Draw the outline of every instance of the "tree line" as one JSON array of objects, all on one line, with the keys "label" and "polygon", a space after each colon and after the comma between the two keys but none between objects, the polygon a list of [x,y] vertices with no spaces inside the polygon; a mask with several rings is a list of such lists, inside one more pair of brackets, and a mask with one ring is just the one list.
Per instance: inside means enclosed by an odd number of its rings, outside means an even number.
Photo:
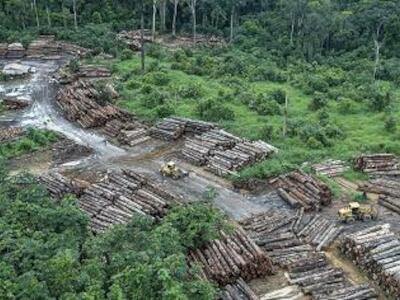
[{"label": "tree line", "polygon": [[272,47],[282,49],[290,54],[298,53],[309,59],[322,55],[352,50],[365,46],[374,48],[374,54],[378,65],[381,54],[396,56],[399,44],[400,24],[400,5],[398,1],[388,0],[348,0],[219,0],[77,0],[0,0],[0,29],[18,31],[30,29],[55,30],[55,28],[72,28],[76,30],[88,24],[110,24],[113,30],[140,28],[141,13],[143,14],[144,26],[150,29],[154,38],[156,32],[169,33],[174,36],[179,32],[192,33],[195,39],[197,32],[222,35],[232,42],[239,38],[241,32],[246,31],[248,40],[256,36],[257,42]]}]

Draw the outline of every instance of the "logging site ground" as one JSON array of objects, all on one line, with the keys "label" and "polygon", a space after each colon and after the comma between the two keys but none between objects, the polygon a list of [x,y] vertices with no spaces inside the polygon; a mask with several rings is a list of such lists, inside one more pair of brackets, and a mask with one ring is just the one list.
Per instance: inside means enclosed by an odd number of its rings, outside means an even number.
[{"label": "logging site ground", "polygon": [[400,7],[396,1],[176,1],[34,1],[27,6],[21,1],[0,1],[0,300],[56,299],[115,300],[141,299],[192,300],[400,300],[400,56]]}]

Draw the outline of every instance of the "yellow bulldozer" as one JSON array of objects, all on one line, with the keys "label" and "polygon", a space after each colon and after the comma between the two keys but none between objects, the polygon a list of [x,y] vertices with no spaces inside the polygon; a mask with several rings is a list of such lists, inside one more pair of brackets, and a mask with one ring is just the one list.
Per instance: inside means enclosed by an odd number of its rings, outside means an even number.
[{"label": "yellow bulldozer", "polygon": [[176,166],[175,162],[171,161],[162,166],[162,167],[160,170],[161,175],[165,177],[169,177],[174,179],[177,180],[182,178],[188,176],[188,172],[182,170]]},{"label": "yellow bulldozer", "polygon": [[352,222],[358,220],[366,221],[367,220],[374,220],[378,218],[378,214],[377,209],[370,205],[361,205],[360,203],[356,202],[350,202],[347,207],[343,208],[341,208],[338,212],[339,219],[343,222],[347,223]]}]

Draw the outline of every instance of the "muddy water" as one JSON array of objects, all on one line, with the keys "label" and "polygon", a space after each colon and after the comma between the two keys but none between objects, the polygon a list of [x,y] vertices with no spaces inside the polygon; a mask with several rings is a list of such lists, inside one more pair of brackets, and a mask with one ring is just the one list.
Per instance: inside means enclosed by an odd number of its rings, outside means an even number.
[{"label": "muddy water", "polygon": [[[105,143],[105,136],[91,130],[84,130],[66,120],[65,119],[55,105],[55,97],[57,89],[57,83],[52,80],[51,75],[65,62],[61,61],[32,61],[24,60],[19,63],[35,67],[36,72],[27,78],[22,80],[15,80],[4,83],[0,83],[0,96],[6,96],[23,97],[32,101],[32,105],[24,111],[10,112],[0,117],[0,123],[3,125],[14,126],[33,127],[52,130],[60,133],[80,144],[93,148],[96,154],[90,160],[98,161],[125,154],[124,150],[116,146],[109,143]],[[0,65],[4,65],[7,61],[1,61]]]}]

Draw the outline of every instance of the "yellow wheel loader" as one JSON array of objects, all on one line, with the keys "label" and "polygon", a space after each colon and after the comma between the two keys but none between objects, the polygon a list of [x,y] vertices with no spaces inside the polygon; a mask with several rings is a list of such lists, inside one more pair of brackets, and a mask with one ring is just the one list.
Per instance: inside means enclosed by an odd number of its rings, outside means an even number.
[{"label": "yellow wheel loader", "polygon": [[341,208],[338,212],[339,219],[343,222],[347,223],[352,222],[358,220],[366,221],[367,220],[373,220],[377,219],[378,215],[377,209],[370,205],[362,205],[357,202],[350,202],[347,207],[343,208]]},{"label": "yellow wheel loader", "polygon": [[162,166],[162,167],[160,170],[161,175],[165,177],[169,177],[174,179],[177,180],[182,178],[188,176],[188,172],[186,172],[177,167],[175,163],[171,161]]}]

